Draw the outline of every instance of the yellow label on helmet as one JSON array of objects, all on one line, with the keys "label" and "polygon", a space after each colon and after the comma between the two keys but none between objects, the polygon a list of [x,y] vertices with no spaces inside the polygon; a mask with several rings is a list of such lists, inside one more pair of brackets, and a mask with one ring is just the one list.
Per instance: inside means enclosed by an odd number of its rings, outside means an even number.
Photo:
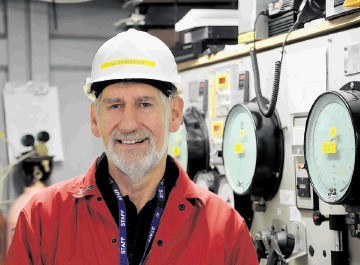
[{"label": "yellow label on helmet", "polygon": [[118,59],[120,60],[116,60],[102,63],[101,65],[101,69],[103,69],[115,66],[124,65],[141,65],[145,66],[154,67],[156,66],[156,63],[154,61],[138,59]]}]

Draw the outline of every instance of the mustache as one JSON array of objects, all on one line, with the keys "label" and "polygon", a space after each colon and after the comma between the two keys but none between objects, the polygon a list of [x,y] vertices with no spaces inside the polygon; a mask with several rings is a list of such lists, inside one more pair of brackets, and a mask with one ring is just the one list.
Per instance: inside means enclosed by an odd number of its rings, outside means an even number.
[{"label": "mustache", "polygon": [[148,138],[152,138],[153,135],[152,134],[149,130],[146,129],[133,131],[128,133],[124,133],[122,132],[118,129],[114,129],[111,134],[110,136],[111,140],[134,141],[132,140],[142,140]]}]

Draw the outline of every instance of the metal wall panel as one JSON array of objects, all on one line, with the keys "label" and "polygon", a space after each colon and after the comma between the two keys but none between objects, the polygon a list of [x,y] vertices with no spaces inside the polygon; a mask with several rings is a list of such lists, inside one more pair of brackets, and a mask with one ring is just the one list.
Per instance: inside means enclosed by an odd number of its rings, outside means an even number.
[{"label": "metal wall panel", "polygon": [[[360,80],[360,73],[350,76],[346,76],[344,72],[344,47],[360,43],[360,28],[354,28],[331,34],[321,37],[293,44],[287,46],[282,68],[279,96],[277,103],[277,109],[283,129],[285,148],[285,156],[282,181],[278,192],[272,200],[267,202],[266,207],[266,212],[255,212],[251,232],[253,235],[262,229],[271,227],[273,219],[280,219],[286,222],[290,223],[291,213],[291,206],[282,204],[280,196],[280,190],[296,192],[295,185],[295,175],[294,158],[291,147],[292,144],[293,122],[294,117],[307,115],[305,114],[290,114],[290,110],[289,101],[292,94],[290,89],[301,89],[301,86],[297,87],[289,87],[291,81],[287,75],[290,71],[289,59],[291,55],[298,53],[309,54],[308,63],[296,65],[296,69],[300,72],[311,65],[313,60],[311,51],[316,48],[323,47],[326,51],[326,69],[318,69],[323,71],[327,71],[326,89],[331,90],[338,90],[347,82]],[[307,241],[307,250],[311,244],[315,251],[313,256],[308,255],[303,257],[289,262],[290,265],[326,265],[331,264],[331,251],[335,243],[329,228],[328,222],[324,222],[321,226],[315,226],[312,220],[312,211],[300,211],[301,217],[301,222],[305,225]],[[246,70],[250,71],[250,99],[254,98],[255,96],[251,63],[249,56],[239,58],[227,61],[186,71],[181,72],[183,84],[184,95],[187,95],[187,91],[190,83],[209,74],[213,69],[224,68],[228,65],[237,64],[240,71]],[[280,59],[280,48],[276,48],[265,52],[258,53],[258,59],[262,91],[265,97],[270,98],[271,92],[275,61]],[[358,250],[360,246],[359,240],[349,237],[350,259],[350,264],[360,264],[360,254]],[[345,212],[343,206],[331,206],[320,201],[320,211],[324,214],[341,214]],[[187,106],[189,103],[187,97],[185,97]],[[303,76],[305,82],[308,76]],[[261,264],[266,264],[264,259]]]}]

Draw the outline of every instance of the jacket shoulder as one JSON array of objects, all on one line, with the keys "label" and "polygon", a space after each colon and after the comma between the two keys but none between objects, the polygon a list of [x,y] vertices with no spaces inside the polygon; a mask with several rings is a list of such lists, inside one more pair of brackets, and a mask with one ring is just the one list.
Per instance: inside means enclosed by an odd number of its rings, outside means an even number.
[{"label": "jacket shoulder", "polygon": [[57,208],[62,207],[62,203],[73,199],[74,197],[69,193],[84,182],[84,175],[82,175],[63,181],[53,184],[38,192],[28,201],[23,209],[23,210],[28,213],[41,211],[40,212],[54,211],[56,207]]}]

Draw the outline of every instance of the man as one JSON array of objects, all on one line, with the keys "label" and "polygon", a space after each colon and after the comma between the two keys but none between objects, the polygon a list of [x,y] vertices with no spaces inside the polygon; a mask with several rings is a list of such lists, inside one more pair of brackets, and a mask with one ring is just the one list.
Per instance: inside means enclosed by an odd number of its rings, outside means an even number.
[{"label": "man", "polygon": [[180,164],[167,155],[168,133],[177,131],[182,121],[183,101],[177,94],[176,86],[180,82],[174,58],[169,49],[158,39],[144,32],[129,30],[110,39],[101,46],[94,57],[91,76],[84,87],[85,91],[94,102],[91,106],[91,128],[93,135],[102,139],[106,151],[91,166],[86,174],[52,186],[36,195],[20,214],[12,243],[5,261],[5,265],[50,264],[72,265],[119,264],[162,264],[166,265],[203,264],[242,264],[247,265],[258,264],[252,241],[244,221],[237,212],[215,195],[193,184]]}]

